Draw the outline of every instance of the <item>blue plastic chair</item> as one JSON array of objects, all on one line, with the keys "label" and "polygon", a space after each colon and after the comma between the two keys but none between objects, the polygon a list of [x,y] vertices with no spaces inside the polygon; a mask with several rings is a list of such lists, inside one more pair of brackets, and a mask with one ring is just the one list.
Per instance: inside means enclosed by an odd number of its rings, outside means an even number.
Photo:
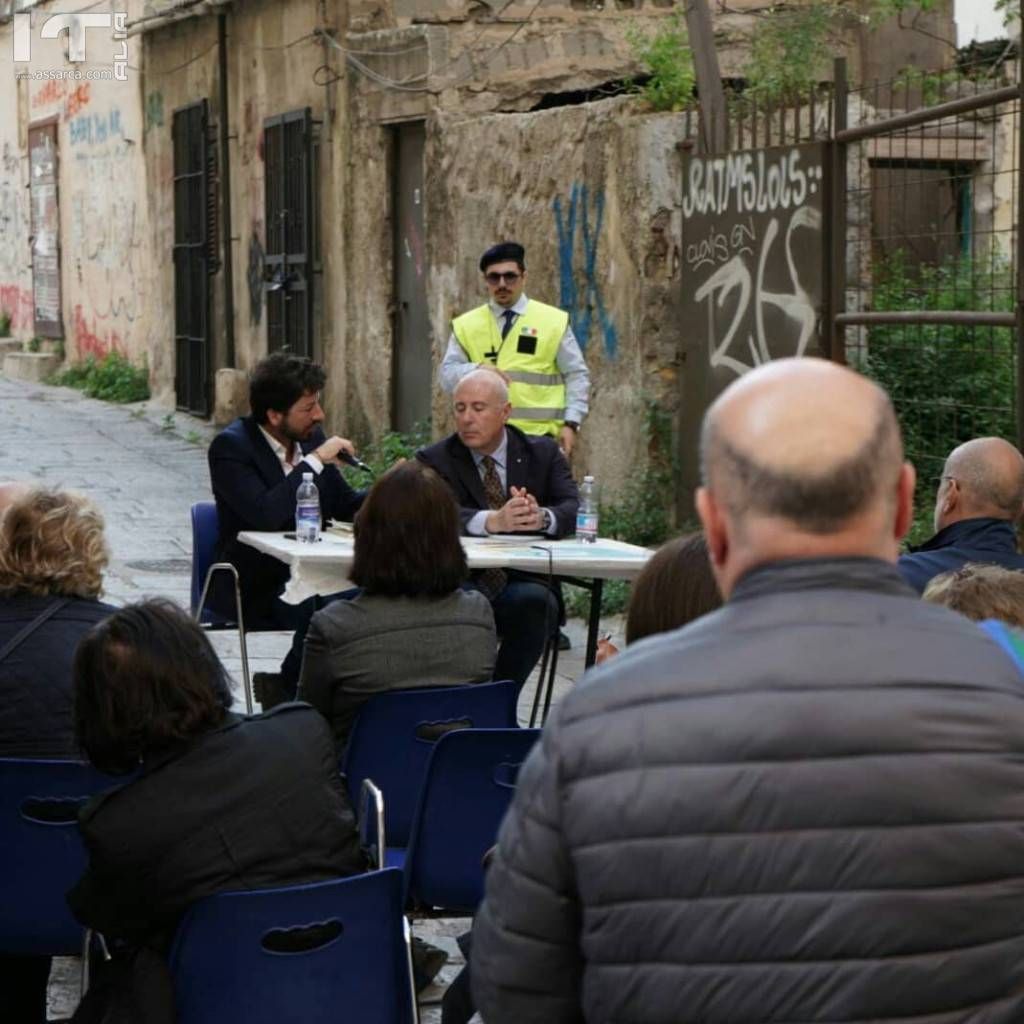
[{"label": "blue plastic chair", "polygon": [[[191,587],[190,595],[191,613],[199,624],[208,629],[238,629],[241,662],[247,713],[253,713],[253,700],[240,588],[237,570],[230,562],[214,562],[220,531],[217,511],[215,502],[196,502],[191,506],[192,548]],[[206,600],[212,578],[216,572],[227,572],[233,579],[236,610],[236,620],[231,620],[207,605]]]},{"label": "blue plastic chair", "polygon": [[384,793],[387,843],[391,847],[405,847],[408,843],[413,818],[430,755],[445,726],[456,728],[516,728],[517,683],[510,681],[450,687],[392,691],[374,696],[361,707],[355,720],[341,766],[352,802],[356,807],[364,778],[370,778]]},{"label": "blue plastic chair", "polygon": [[88,862],[77,824],[77,811],[90,796],[125,781],[101,774],[88,765],[77,761],[13,759],[0,759],[0,952],[28,955],[81,955],[86,930],[76,922],[66,904],[65,894],[80,879]]},{"label": "blue plastic chair", "polygon": [[483,857],[496,841],[498,829],[511,801],[521,765],[540,736],[540,729],[476,729],[451,732],[437,742],[429,763],[404,862],[406,906],[451,914],[473,914],[484,895]]},{"label": "blue plastic chair", "polygon": [[304,1024],[335,1024],[346,1019],[366,1024],[413,1024],[416,1018],[408,926],[402,914],[402,878],[398,871],[385,870],[349,878],[268,890],[222,893],[198,901],[184,914],[169,956],[179,1024],[222,1024],[226,1021],[267,1024],[295,1021]]}]

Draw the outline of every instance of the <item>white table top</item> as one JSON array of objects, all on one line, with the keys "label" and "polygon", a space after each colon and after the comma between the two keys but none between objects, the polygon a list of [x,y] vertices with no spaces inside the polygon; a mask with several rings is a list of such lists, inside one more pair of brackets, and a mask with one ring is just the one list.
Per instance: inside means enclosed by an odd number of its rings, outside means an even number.
[{"label": "white table top", "polygon": [[[607,579],[632,579],[637,576],[653,552],[649,549],[619,541],[599,538],[593,545],[571,538],[558,540],[537,536],[467,537],[461,538],[471,570],[496,567],[516,569],[544,574],[549,570],[549,551],[552,571],[555,575]],[[289,565],[292,575],[281,598],[288,603],[298,603],[315,594],[331,594],[351,586],[346,576],[353,559],[354,540],[350,533],[341,533],[337,528],[324,533],[320,542],[311,545],[286,538],[284,533],[242,532],[237,536],[240,541]]]}]

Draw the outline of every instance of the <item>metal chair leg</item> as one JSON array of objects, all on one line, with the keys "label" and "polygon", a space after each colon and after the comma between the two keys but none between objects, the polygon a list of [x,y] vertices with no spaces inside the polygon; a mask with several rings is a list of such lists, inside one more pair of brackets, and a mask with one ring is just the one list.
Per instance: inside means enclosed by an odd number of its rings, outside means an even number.
[{"label": "metal chair leg", "polygon": [[419,1024],[420,1018],[417,996],[415,985],[412,956],[412,937],[409,919],[403,916],[403,928],[407,962],[408,984],[412,1014],[412,1018],[415,1024]]},{"label": "metal chair leg", "polygon": [[218,571],[227,571],[233,576],[242,672],[247,714],[253,714],[253,700],[252,685],[250,673],[239,580],[237,570],[231,563],[219,562],[209,567],[195,615],[196,621],[201,623],[207,595],[213,574]]},{"label": "metal chair leg", "polygon": [[543,726],[549,712],[552,698],[554,681],[558,659],[558,626],[548,639],[543,653],[531,710],[529,728],[535,728],[541,697],[541,692],[545,692],[541,722]]}]

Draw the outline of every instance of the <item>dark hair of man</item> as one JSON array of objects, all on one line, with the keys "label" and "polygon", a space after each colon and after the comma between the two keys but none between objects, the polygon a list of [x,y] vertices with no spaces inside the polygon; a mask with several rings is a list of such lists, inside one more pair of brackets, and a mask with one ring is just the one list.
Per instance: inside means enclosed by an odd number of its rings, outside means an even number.
[{"label": "dark hair of man", "polygon": [[511,261],[515,262],[521,272],[525,270],[525,248],[518,243],[509,241],[496,244],[485,251],[479,265],[481,272],[486,273],[488,267],[494,264]]},{"label": "dark hair of man", "polygon": [[377,480],[369,492],[355,520],[354,560],[349,578],[369,594],[393,596],[444,596],[454,591],[466,579],[468,568],[461,542],[458,506],[448,486],[433,470],[415,461],[406,461],[395,466]]},{"label": "dark hair of man", "polygon": [[172,748],[220,725],[232,699],[225,673],[203,630],[185,612],[168,600],[154,599],[125,607],[95,626],[79,644],[73,665],[75,730],[80,747],[99,770],[112,774],[127,774],[151,755]]},{"label": "dark hair of man", "polygon": [[748,515],[785,519],[807,533],[825,535],[836,532],[862,512],[891,485],[894,490],[902,460],[902,447],[898,424],[888,399],[880,394],[875,429],[858,451],[848,458],[827,466],[824,472],[806,473],[773,470],[738,450],[721,436],[711,414],[705,417],[701,441],[702,474],[705,483],[712,479],[714,492],[739,522]]},{"label": "dark hair of man", "polygon": [[712,572],[706,542],[702,533],[693,533],[670,541],[661,546],[647,563],[633,585],[626,620],[626,644],[631,644],[647,636],[674,630],[720,607],[722,599]]},{"label": "dark hair of man", "polygon": [[269,355],[256,364],[250,376],[249,393],[251,414],[257,423],[266,424],[268,409],[284,413],[305,394],[320,392],[326,381],[326,375],[322,367],[307,358],[284,351],[277,351]]}]

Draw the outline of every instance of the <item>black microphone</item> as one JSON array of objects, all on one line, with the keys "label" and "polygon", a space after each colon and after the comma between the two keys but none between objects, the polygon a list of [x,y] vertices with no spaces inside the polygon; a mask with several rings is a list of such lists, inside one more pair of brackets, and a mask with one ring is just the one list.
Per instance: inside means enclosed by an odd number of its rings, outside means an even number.
[{"label": "black microphone", "polygon": [[355,456],[350,454],[343,449],[340,449],[336,457],[341,461],[353,467],[368,473],[371,477],[375,477],[374,471],[364,462]]}]

